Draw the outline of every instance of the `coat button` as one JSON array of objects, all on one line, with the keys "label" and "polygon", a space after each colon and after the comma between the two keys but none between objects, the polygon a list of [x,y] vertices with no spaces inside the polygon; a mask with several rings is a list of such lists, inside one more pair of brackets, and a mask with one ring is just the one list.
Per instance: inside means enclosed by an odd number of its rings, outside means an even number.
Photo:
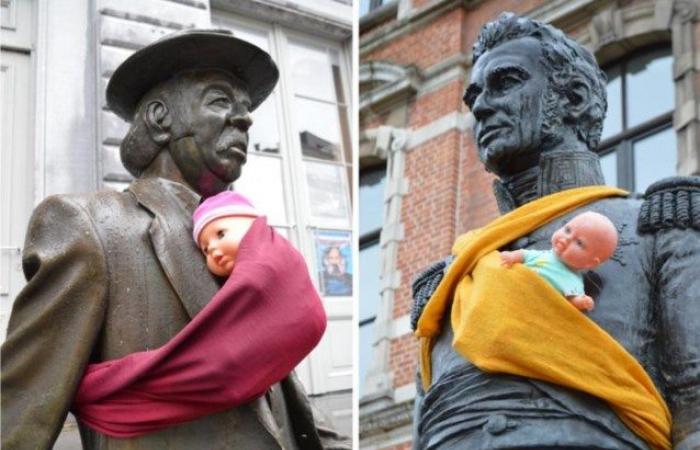
[{"label": "coat button", "polygon": [[508,428],[509,424],[507,419],[505,415],[500,414],[490,415],[483,427],[484,430],[493,435],[497,435],[502,433]]}]

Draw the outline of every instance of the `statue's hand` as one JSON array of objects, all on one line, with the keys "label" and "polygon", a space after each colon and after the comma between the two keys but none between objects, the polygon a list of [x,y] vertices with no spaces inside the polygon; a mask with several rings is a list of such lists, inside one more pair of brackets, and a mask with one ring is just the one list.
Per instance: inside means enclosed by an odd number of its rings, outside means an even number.
[{"label": "statue's hand", "polygon": [[584,311],[590,311],[594,309],[595,303],[592,297],[585,295],[579,295],[577,296],[569,297],[570,302],[578,309]]}]

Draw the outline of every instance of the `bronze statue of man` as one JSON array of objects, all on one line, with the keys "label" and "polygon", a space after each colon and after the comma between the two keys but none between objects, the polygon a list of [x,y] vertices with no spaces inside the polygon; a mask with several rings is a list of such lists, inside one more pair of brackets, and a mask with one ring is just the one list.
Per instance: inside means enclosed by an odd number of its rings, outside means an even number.
[{"label": "bronze statue of man", "polygon": [[[15,301],[6,341],[2,348],[2,449],[51,448],[61,429],[86,365],[162,346],[188,323],[220,288],[191,238],[191,215],[201,198],[220,192],[239,177],[247,154],[249,115],[270,93],[278,80],[278,70],[267,53],[225,31],[188,30],[167,36],[135,53],[117,68],[106,90],[109,107],[132,125],[120,148],[123,164],[136,178],[124,192],[106,191],[83,195],[63,195],[46,198],[36,209],[30,222],[23,257],[23,268],[28,283]],[[297,379],[291,374],[255,402],[132,439],[115,439],[78,424],[85,449],[295,449],[350,448],[347,442],[319,423]]]},{"label": "bronze statue of man", "polygon": [[[605,76],[588,50],[549,25],[507,13],[483,27],[474,48],[471,79],[464,98],[475,118],[474,135],[480,157],[487,169],[498,176],[493,188],[502,214],[536,199],[570,188],[604,184],[597,155],[593,151],[599,142],[606,106]],[[671,437],[674,449],[700,449],[700,261],[700,180],[696,177],[674,177],[653,184],[643,197],[611,198],[588,203],[584,208],[604,214],[613,221],[620,235],[620,244],[611,261],[584,275],[587,290],[598,302],[589,317],[612,336],[644,367],[670,408],[673,419]],[[605,402],[586,394],[533,379],[481,371],[452,347],[454,333],[447,319],[431,352],[432,383],[425,392],[420,382],[415,407],[415,449],[648,449],[647,444],[627,427]],[[450,258],[432,267],[414,282],[414,325],[450,263]],[[578,209],[552,221],[503,248],[547,249],[553,231],[582,210]]]}]

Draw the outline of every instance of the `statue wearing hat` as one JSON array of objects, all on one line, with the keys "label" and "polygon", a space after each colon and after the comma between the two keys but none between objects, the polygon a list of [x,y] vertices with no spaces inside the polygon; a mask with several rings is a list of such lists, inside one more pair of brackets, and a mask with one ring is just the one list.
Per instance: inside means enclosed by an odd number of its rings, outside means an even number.
[{"label": "statue wearing hat", "polygon": [[[606,79],[591,53],[555,27],[506,12],[482,28],[473,51],[474,62],[464,100],[473,114],[475,143],[485,168],[497,176],[493,189],[502,215],[482,228],[457,238],[450,257],[425,271],[414,283],[413,326],[421,339],[420,370],[414,420],[414,449],[596,449],[617,450],[670,449],[687,450],[700,448],[700,216],[700,177],[672,177],[650,185],[643,197],[605,186],[596,152],[606,108]],[[586,293],[596,298],[596,308],[584,315],[567,302],[564,296],[536,278],[536,273],[521,265],[517,273],[502,267],[496,251],[519,249],[547,250],[554,232],[583,210],[605,214],[619,232],[619,246],[607,263],[583,273]]]},{"label": "statue wearing hat", "polygon": [[[36,208],[28,229],[22,264],[28,283],[15,301],[2,354],[2,449],[50,448],[59,434],[86,366],[163,346],[203,309],[219,288],[216,278],[209,272],[192,238],[192,213],[202,198],[224,191],[239,176],[247,154],[247,131],[251,124],[249,114],[271,93],[278,79],[278,70],[267,53],[227,32],[215,30],[186,30],[166,37],[136,52],[117,68],[106,90],[109,107],[132,125],[121,146],[122,162],[135,179],[123,193],[107,191],[81,195],[50,196]],[[302,449],[351,448],[347,441],[325,426],[320,415],[314,411],[294,374],[290,374],[254,402],[131,439],[114,438],[80,425],[81,440],[85,449],[197,449],[201,448],[264,449]]]}]

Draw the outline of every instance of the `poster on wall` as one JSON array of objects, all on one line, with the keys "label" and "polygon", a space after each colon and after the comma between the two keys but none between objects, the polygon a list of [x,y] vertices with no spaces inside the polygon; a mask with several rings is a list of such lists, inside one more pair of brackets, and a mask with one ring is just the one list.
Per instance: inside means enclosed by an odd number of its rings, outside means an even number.
[{"label": "poster on wall", "polygon": [[321,295],[326,296],[352,296],[352,241],[351,232],[347,231],[318,229],[314,232],[318,276]]}]

